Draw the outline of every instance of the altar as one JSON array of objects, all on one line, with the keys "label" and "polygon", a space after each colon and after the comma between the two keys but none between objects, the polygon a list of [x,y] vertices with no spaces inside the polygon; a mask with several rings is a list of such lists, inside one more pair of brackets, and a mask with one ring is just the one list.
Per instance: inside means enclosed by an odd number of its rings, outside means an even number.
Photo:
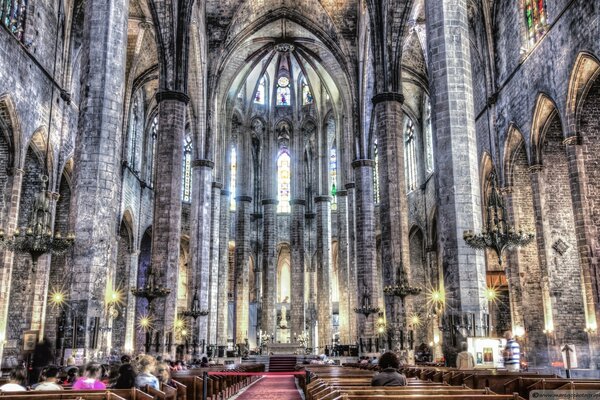
[{"label": "altar", "polygon": [[276,355],[283,354],[295,354],[304,355],[304,347],[299,343],[267,343],[266,346],[268,354],[272,354]]}]

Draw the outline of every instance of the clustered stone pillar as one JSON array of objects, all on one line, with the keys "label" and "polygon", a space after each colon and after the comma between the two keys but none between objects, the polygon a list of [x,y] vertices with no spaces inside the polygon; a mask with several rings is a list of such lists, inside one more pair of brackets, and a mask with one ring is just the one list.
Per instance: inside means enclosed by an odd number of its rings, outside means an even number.
[{"label": "clustered stone pillar", "polygon": [[236,196],[236,210],[237,210],[235,250],[235,315],[234,336],[236,344],[244,344],[246,338],[248,333],[249,319],[249,259],[251,253],[250,242],[250,236],[252,228],[250,218],[252,197],[248,196]]},{"label": "clustered stone pillar", "polygon": [[317,263],[316,267],[317,279],[317,305],[318,337],[318,347],[321,352],[326,346],[331,344],[332,334],[332,313],[331,290],[332,263],[331,256],[331,225],[330,196],[315,196],[316,216],[316,225]]},{"label": "clustered stone pillar", "polygon": [[[404,270],[410,278],[410,254],[407,193],[406,189],[403,130],[403,117],[402,104],[404,99],[401,93],[380,93],[373,98],[377,123],[378,146],[379,154],[380,205],[379,210],[381,226],[381,258],[384,287],[396,284],[398,270]],[[407,329],[406,316],[408,311],[404,309],[399,312],[398,298],[393,296],[385,296],[385,312],[388,326],[392,327],[394,332]],[[406,300],[404,306],[408,306],[409,300]]]},{"label": "clustered stone pillar", "polygon": [[73,345],[77,347],[93,348],[98,344],[91,341],[94,336],[90,329],[95,317],[102,318],[107,278],[110,274],[112,256],[111,239],[114,235],[118,212],[118,194],[120,190],[122,113],[123,108],[128,5],[128,0],[115,1],[89,0],[85,4],[82,55],[82,81],[88,83],[82,86],[78,129],[75,146],[75,158],[74,185],[77,189],[74,193],[72,201],[72,219],[76,237],[73,253],[72,270],[77,278],[73,282],[70,296],[72,309],[85,325],[86,336]]},{"label": "clustered stone pillar", "polygon": [[[483,316],[487,311],[487,302],[484,295],[486,271],[483,253],[468,247],[462,237],[464,230],[480,232],[482,228],[479,170],[474,114],[467,0],[426,1],[427,36],[432,93],[433,123],[436,149],[438,222],[437,231],[443,265],[447,301],[451,301],[454,310],[475,315],[475,326],[484,326]],[[446,358],[452,364],[456,349],[452,349],[450,340],[445,340]]]},{"label": "clustered stone pillar", "polygon": [[[202,159],[192,161],[193,175],[193,192],[192,203],[190,253],[190,268],[193,286],[191,296],[197,293],[201,310],[209,311],[210,283],[210,265],[212,229],[210,225],[212,214],[211,206],[212,184],[212,172],[214,165],[213,161]],[[205,344],[208,339],[208,317],[202,316],[193,321],[196,325],[192,330],[194,337],[199,345]]]},{"label": "clustered stone pillar", "polygon": [[230,192],[227,190],[221,190],[220,197],[221,204],[220,209],[219,244],[219,260],[218,264],[219,268],[218,273],[219,281],[218,298],[217,302],[218,304],[217,333],[216,342],[218,346],[226,346],[228,338],[229,299],[228,297],[229,285],[229,242],[230,208]]},{"label": "clustered stone pillar", "polygon": [[[356,186],[355,193],[355,212],[356,268],[357,290],[354,294],[357,307],[364,306],[368,298],[370,307],[380,306],[381,289],[378,283],[376,261],[375,221],[374,204],[373,173],[374,161],[367,159],[353,161],[354,174]],[[375,337],[373,319],[377,317],[372,315],[367,318],[362,315],[357,315],[358,336],[368,339]]]},{"label": "clustered stone pillar", "polygon": [[263,207],[263,285],[262,298],[261,321],[261,329],[270,335],[276,333],[276,297],[277,291],[276,284],[277,250],[277,223],[276,219],[277,199],[265,199],[262,201]]},{"label": "clustered stone pillar", "polygon": [[357,330],[357,316],[353,309],[356,308],[358,298],[356,294],[358,290],[356,268],[356,243],[355,236],[356,232],[355,217],[355,182],[350,182],[345,185],[347,193],[346,197],[347,201],[348,233],[348,291],[348,327],[349,343],[356,343],[358,335]]},{"label": "clustered stone pillar", "polygon": [[[170,282],[178,282],[179,262],[181,239],[181,196],[182,174],[181,162],[183,153],[182,147],[186,117],[186,109],[189,98],[185,93],[174,91],[159,91],[156,96],[158,104],[158,133],[154,166],[154,206],[152,240],[151,268],[157,279],[157,283],[167,287]],[[167,346],[175,344],[174,325],[177,314],[177,290],[172,290],[166,298],[153,300],[150,311],[154,318],[154,341],[159,340],[155,346],[159,353],[173,351]],[[210,177],[210,167],[196,161],[193,167],[199,195],[206,180],[205,174]]]},{"label": "clustered stone pillar", "polygon": [[[291,303],[290,316],[291,320],[290,329],[290,337],[293,342],[295,335],[301,335],[304,331],[305,327],[304,314],[304,288],[305,270],[304,266],[305,262],[304,255],[305,217],[305,205],[306,203],[304,199],[295,199],[291,201],[291,218],[290,233],[291,255]],[[292,175],[296,179],[300,179],[296,175]]]},{"label": "clustered stone pillar", "polygon": [[338,273],[339,299],[338,314],[339,312],[339,322],[340,344],[347,344],[351,343],[350,328],[350,314],[354,312],[349,308],[349,298],[353,292],[350,289],[349,262],[348,225],[347,190],[339,190],[337,193],[337,217],[338,243]]},{"label": "clustered stone pillar", "polygon": [[219,286],[225,282],[221,280],[219,274],[220,234],[220,227],[221,205],[222,201],[221,196],[222,185],[217,182],[212,182],[211,210],[211,225],[210,258],[210,282],[209,311],[208,344],[217,344],[218,307]]}]

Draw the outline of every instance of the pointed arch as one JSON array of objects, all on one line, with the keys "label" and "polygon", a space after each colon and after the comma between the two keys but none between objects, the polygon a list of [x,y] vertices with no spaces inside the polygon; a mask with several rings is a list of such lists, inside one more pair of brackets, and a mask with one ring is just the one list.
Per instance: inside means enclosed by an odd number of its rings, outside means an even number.
[{"label": "pointed arch", "polygon": [[27,148],[31,147],[35,154],[38,158],[42,166],[44,166],[46,161],[46,152],[48,152],[48,170],[46,172],[51,180],[52,175],[54,160],[54,152],[53,147],[51,141],[48,148],[47,137],[47,127],[39,127],[33,134],[30,139]]},{"label": "pointed arch", "polygon": [[490,183],[489,176],[493,169],[493,163],[492,158],[489,152],[485,151],[483,154],[482,159],[480,165],[480,179],[481,185],[482,205],[484,209],[487,202],[487,195],[489,188]]},{"label": "pointed arch", "polygon": [[21,148],[22,133],[20,123],[12,97],[10,94],[5,93],[5,94],[0,95],[0,127],[9,146],[9,168],[20,167],[22,159],[18,156],[22,149]]},{"label": "pointed arch", "polygon": [[567,128],[568,136],[578,135],[578,122],[579,111],[584,100],[592,84],[600,74],[600,60],[592,54],[587,52],[581,52],[578,55],[572,70],[569,83],[567,99],[566,116],[565,116]]},{"label": "pointed arch", "polygon": [[504,144],[503,170],[504,174],[504,180],[505,186],[513,186],[513,181],[512,176],[514,165],[514,161],[520,149],[524,146],[525,142],[524,138],[520,130],[515,124],[511,123],[508,130]]},{"label": "pointed arch", "polygon": [[541,164],[542,160],[542,145],[545,134],[548,128],[548,124],[552,122],[558,113],[558,109],[554,100],[544,93],[540,93],[537,98],[534,110],[530,136],[531,154],[531,165]]}]

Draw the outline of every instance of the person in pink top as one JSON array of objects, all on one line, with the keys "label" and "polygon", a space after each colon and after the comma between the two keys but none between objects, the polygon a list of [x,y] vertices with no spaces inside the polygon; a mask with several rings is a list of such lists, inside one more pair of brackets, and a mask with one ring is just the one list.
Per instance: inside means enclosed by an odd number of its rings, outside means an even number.
[{"label": "person in pink top", "polygon": [[73,390],[99,390],[106,389],[106,385],[100,380],[102,371],[101,365],[97,363],[87,363],[85,370],[84,376],[83,376],[76,380],[72,387]]}]

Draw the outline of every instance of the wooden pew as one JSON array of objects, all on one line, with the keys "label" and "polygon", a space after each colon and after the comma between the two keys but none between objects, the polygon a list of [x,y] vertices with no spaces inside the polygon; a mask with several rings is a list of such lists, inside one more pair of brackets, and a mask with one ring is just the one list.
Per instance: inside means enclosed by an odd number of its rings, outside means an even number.
[{"label": "wooden pew", "polygon": [[90,390],[86,391],[38,391],[16,392],[3,392],[0,396],[3,400],[70,400],[74,399],[95,400],[125,400],[124,398],[109,390]]},{"label": "wooden pew", "polygon": [[131,389],[117,389],[95,390],[74,390],[52,391],[34,391],[20,392],[0,392],[0,397],[4,400],[6,396],[26,397],[32,394],[39,395],[37,394],[51,396],[64,394],[64,397],[58,397],[58,399],[65,398],[74,399],[72,398],[85,397],[88,395],[104,395],[107,391],[125,400],[153,400],[152,396],[136,388]]}]

